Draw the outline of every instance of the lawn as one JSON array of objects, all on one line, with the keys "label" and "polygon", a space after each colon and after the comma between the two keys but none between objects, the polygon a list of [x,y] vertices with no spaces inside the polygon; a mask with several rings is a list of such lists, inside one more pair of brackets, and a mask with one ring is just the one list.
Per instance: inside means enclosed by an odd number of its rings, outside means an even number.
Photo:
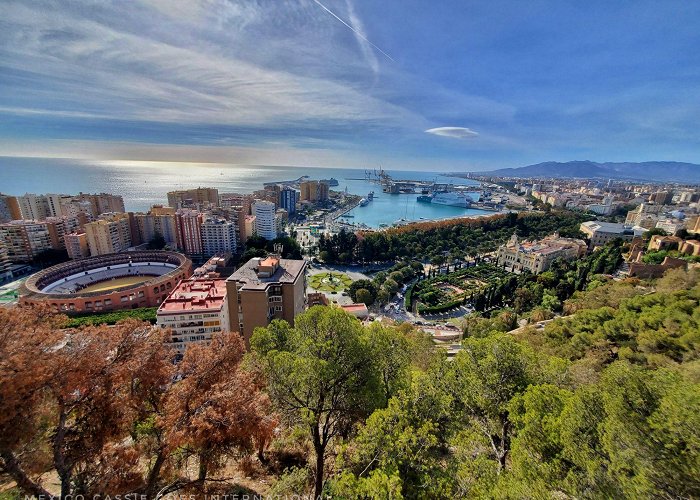
[{"label": "lawn", "polygon": [[347,275],[343,273],[331,272],[323,272],[310,276],[308,282],[313,289],[326,292],[337,292],[342,291],[349,287],[353,280]]}]

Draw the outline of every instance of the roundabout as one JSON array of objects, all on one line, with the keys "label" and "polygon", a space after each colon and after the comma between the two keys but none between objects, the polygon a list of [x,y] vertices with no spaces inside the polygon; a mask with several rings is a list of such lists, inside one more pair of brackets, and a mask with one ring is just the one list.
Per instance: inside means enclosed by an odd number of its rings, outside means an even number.
[{"label": "roundabout", "polygon": [[327,292],[339,292],[348,288],[353,281],[349,276],[343,273],[333,272],[323,272],[309,277],[308,282],[310,287],[316,290]]}]

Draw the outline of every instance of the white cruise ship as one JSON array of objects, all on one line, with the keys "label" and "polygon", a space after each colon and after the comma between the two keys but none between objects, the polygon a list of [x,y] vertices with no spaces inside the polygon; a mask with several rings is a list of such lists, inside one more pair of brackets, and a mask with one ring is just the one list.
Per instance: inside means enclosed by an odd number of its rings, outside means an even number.
[{"label": "white cruise ship", "polygon": [[439,192],[434,194],[431,199],[431,203],[434,204],[470,208],[472,200],[468,195],[461,192],[453,191],[451,192]]}]

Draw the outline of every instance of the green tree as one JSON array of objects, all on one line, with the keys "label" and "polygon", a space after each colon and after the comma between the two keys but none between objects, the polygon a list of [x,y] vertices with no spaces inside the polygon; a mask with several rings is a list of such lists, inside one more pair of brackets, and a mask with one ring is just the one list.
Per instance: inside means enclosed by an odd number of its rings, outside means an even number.
[{"label": "green tree", "polygon": [[268,328],[257,328],[251,340],[252,352],[267,378],[270,397],[277,408],[288,420],[307,426],[314,449],[316,461],[315,498],[319,497],[323,491],[325,460],[329,443],[335,436],[347,436],[355,423],[364,419],[376,408],[382,398],[380,381],[372,355],[372,348],[367,333],[356,319],[338,308],[317,306],[296,317],[294,329],[282,321],[274,321]]},{"label": "green tree", "polygon": [[[354,302],[363,302],[369,305],[374,302],[378,290],[376,285],[370,280],[365,279],[361,279],[353,282],[348,288],[348,293]],[[357,295],[358,291],[363,289],[369,292],[371,297],[370,303],[365,302],[364,300],[360,300]]]},{"label": "green tree", "polygon": [[375,298],[371,292],[364,288],[360,288],[355,294],[355,301],[359,303],[363,303],[369,306],[373,303]]}]

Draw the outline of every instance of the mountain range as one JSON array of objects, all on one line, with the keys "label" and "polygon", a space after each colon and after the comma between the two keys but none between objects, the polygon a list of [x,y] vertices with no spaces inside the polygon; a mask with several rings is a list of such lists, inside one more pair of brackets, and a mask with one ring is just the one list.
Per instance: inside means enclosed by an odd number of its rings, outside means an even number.
[{"label": "mountain range", "polygon": [[700,164],[666,161],[632,162],[606,162],[580,161],[558,162],[551,161],[515,168],[506,168],[485,172],[473,172],[474,176],[487,174],[502,177],[513,177],[528,178],[532,177],[555,178],[594,178],[645,181],[691,183],[700,183]]}]

